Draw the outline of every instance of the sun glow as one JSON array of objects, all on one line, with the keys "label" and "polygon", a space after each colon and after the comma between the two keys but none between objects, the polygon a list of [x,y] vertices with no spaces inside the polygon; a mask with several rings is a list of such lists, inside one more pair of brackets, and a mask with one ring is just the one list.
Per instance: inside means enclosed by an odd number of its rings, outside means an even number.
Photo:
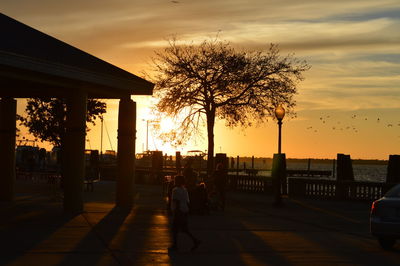
[{"label": "sun glow", "polygon": [[[299,84],[296,100],[296,118],[284,117],[282,132],[282,150],[288,158],[336,158],[337,153],[351,154],[352,158],[373,159],[387,159],[390,154],[398,154],[400,147],[400,96],[399,89],[400,50],[399,37],[400,21],[396,12],[400,7],[400,1],[391,0],[337,1],[285,1],[285,5],[274,5],[275,1],[252,1],[252,5],[242,1],[194,1],[177,4],[166,1],[111,1],[106,5],[98,5],[96,1],[86,1],[84,6],[71,5],[69,0],[54,1],[51,9],[45,9],[31,1],[2,1],[2,12],[59,39],[131,73],[141,73],[147,78],[155,73],[151,63],[154,52],[162,52],[171,37],[176,37],[179,42],[196,45],[205,39],[219,37],[230,42],[239,49],[257,50],[266,46],[269,42],[279,44],[282,56],[294,53],[296,58],[307,61],[312,67],[305,75],[305,80]],[[137,95],[131,97],[136,103],[136,152],[142,152],[147,149],[158,150],[172,154],[176,151],[207,150],[207,127],[200,121],[201,133],[195,132],[193,139],[173,148],[170,141],[162,141],[159,133],[173,134],[187,112],[175,119],[156,114],[157,97]],[[275,120],[245,129],[226,127],[224,121],[216,120],[214,146],[216,152],[224,152],[231,156],[246,156],[271,157],[277,149],[278,128]],[[109,99],[103,125],[99,120],[86,135],[86,149],[117,150],[119,99]],[[18,139],[34,140],[26,128],[21,128]],[[26,101],[18,98],[18,114],[23,116]],[[53,147],[48,143],[35,143],[49,150]],[[21,9],[21,2],[30,7]]]},{"label": "sun glow", "polygon": [[163,118],[160,122],[160,132],[163,133],[167,133],[178,127],[178,125],[176,125],[172,118],[166,117],[167,118]]}]

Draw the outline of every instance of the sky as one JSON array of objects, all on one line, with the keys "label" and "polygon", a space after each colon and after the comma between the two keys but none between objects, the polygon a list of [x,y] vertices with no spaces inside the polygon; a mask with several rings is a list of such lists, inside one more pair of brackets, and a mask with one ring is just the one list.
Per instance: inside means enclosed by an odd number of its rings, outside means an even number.
[{"label": "sky", "polygon": [[[37,29],[139,76],[151,69],[151,59],[156,51],[160,51],[168,45],[167,40],[174,35],[184,41],[195,42],[219,36],[239,49],[266,49],[270,43],[278,43],[282,55],[293,54],[298,58],[306,60],[312,67],[305,74],[305,80],[298,84],[298,93],[295,97],[297,117],[284,119],[282,131],[282,150],[288,158],[335,158],[337,153],[350,154],[353,159],[388,159],[389,154],[400,154],[400,0],[337,0],[333,1],[313,0],[229,0],[176,1],[146,0],[79,0],[44,0],[40,1],[24,0],[0,0],[1,12]],[[215,151],[226,153],[230,156],[243,156],[270,157],[277,152],[277,123],[271,119],[266,123],[250,128],[226,128],[223,121],[217,122],[215,133]],[[146,149],[147,120],[151,120],[152,105],[155,100],[148,96],[135,96],[138,107],[136,152]],[[108,111],[105,117],[105,123],[108,133],[104,132],[103,149],[116,149],[116,140],[118,101],[108,100]],[[207,150],[206,140],[200,138],[176,149],[158,141],[150,122],[148,143],[149,149],[165,150],[170,155],[175,149],[185,153],[192,149]],[[100,149],[100,128],[99,123],[88,134],[87,148]],[[18,100],[18,112],[23,113],[23,100]]]}]

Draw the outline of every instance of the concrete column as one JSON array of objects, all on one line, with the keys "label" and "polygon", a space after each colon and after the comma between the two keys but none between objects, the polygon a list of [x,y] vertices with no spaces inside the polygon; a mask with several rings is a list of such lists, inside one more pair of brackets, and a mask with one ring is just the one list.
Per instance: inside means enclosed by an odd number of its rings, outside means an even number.
[{"label": "concrete column", "polygon": [[177,174],[181,174],[181,155],[180,151],[176,151],[176,170]]},{"label": "concrete column", "polygon": [[400,181],[400,155],[389,155],[389,158],[387,170],[386,183],[394,183],[392,184],[399,183]]},{"label": "concrete column", "polygon": [[85,159],[84,155],[85,149],[86,122],[87,106],[87,93],[80,91],[67,99],[66,135],[64,139],[62,159],[63,167],[64,207],[64,211],[71,213],[77,213],[82,212],[84,208],[83,203],[83,184],[85,172]]},{"label": "concrete column", "polygon": [[354,181],[354,176],[351,158],[350,155],[340,154],[338,152],[337,157],[337,181]]},{"label": "concrete column", "polygon": [[118,140],[117,163],[117,171],[116,204],[118,207],[131,208],[133,204],[133,191],[135,168],[135,150],[136,128],[136,104],[128,97],[121,99],[119,103],[118,128]]},{"label": "concrete column", "polygon": [[16,173],[15,172],[15,151],[16,129],[16,100],[9,98],[2,98],[0,102],[0,167],[1,171],[0,180],[0,201],[13,201],[15,192],[14,191]]},{"label": "concrete column", "polygon": [[271,175],[273,184],[274,194],[275,199],[274,204],[276,206],[281,206],[282,204],[282,194],[286,194],[287,190],[286,189],[286,181],[287,177],[286,170],[286,157],[284,153],[280,153],[278,154],[274,154],[273,158],[272,169]]}]

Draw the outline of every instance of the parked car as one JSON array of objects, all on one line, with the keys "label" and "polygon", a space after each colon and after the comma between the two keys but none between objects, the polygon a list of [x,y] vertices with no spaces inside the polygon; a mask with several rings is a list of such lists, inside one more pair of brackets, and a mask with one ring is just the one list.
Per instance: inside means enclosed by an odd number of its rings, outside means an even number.
[{"label": "parked car", "polygon": [[382,198],[377,200],[372,203],[370,215],[370,230],[372,235],[378,238],[380,245],[385,249],[391,249],[394,245],[397,239],[400,239],[400,183],[388,191]]}]

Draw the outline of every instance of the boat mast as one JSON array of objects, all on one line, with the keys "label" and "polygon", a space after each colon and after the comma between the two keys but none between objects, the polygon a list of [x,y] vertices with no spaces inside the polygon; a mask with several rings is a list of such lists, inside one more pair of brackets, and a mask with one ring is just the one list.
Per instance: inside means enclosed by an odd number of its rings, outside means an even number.
[{"label": "boat mast", "polygon": [[103,152],[102,154],[103,148],[103,116],[100,117],[101,121],[101,140],[100,155],[100,159],[102,159],[102,156]]}]

